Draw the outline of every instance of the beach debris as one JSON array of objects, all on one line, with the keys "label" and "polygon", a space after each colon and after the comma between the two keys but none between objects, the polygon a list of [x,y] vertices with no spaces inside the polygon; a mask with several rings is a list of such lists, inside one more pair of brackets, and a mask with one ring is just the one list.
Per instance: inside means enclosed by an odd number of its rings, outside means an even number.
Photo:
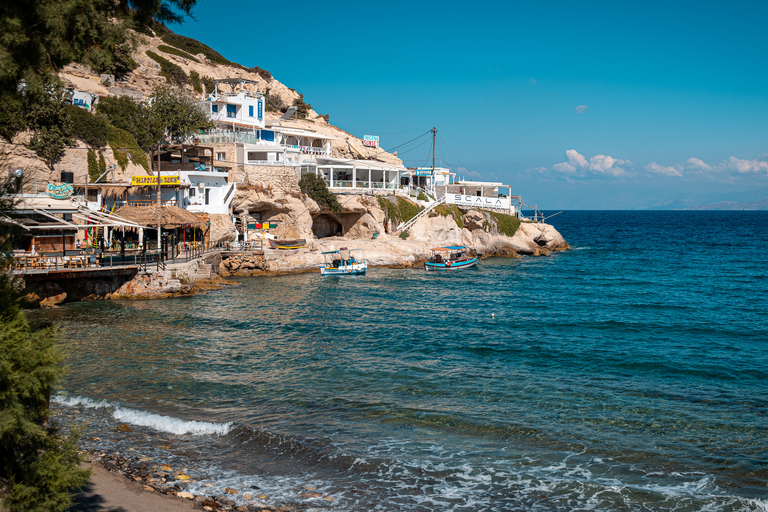
[{"label": "beach debris", "polygon": [[124,423],[122,424],[120,424],[117,428],[118,431],[123,432],[133,432],[133,431],[129,426]]}]

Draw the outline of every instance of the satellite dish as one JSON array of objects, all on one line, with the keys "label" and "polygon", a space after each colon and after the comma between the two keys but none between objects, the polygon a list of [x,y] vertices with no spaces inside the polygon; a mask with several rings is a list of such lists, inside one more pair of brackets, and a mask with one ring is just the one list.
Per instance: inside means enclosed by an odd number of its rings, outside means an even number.
[{"label": "satellite dish", "polygon": [[18,178],[21,178],[23,175],[23,170],[21,169],[17,169],[14,171],[14,175]]},{"label": "satellite dish", "polygon": [[114,164],[107,166],[107,170],[111,170],[115,169],[115,165]]}]

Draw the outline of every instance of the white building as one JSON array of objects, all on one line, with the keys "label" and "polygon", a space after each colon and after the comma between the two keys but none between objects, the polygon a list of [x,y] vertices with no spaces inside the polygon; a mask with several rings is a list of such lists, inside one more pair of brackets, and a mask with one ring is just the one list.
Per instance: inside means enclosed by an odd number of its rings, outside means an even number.
[{"label": "white building", "polygon": [[204,171],[180,171],[181,183],[189,186],[178,189],[181,193],[180,207],[195,213],[222,214],[229,214],[230,207],[236,191],[236,182],[228,182],[228,172],[210,172]]},{"label": "white building", "polygon": [[353,191],[360,191],[360,189],[375,190],[396,190],[401,189],[401,178],[405,168],[401,166],[396,166],[374,161],[343,159],[319,158],[313,161],[308,161],[302,164],[302,174],[313,173],[324,180],[328,188],[334,190],[339,189]]},{"label": "white building", "polygon": [[[256,91],[256,82],[242,79],[222,79],[215,82],[214,91],[204,96],[200,106],[210,119],[216,122],[222,127],[226,127],[234,131],[244,129],[252,129],[254,136],[256,130],[264,128],[264,117],[265,101],[262,93]],[[226,91],[221,85],[229,86],[230,92]]]}]

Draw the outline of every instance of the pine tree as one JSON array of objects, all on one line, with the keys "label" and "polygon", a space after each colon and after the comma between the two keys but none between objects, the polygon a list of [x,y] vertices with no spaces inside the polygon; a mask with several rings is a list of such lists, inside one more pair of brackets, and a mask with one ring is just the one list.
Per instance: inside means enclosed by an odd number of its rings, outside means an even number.
[{"label": "pine tree", "polygon": [[10,512],[65,512],[73,502],[70,491],[85,486],[91,471],[79,469],[81,459],[77,451],[77,435],[63,436],[56,425],[48,420],[49,399],[64,371],[61,365],[62,355],[56,344],[54,328],[48,328],[36,331],[31,328],[19,306],[17,288],[13,275],[8,272],[12,242],[18,234],[18,226],[1,220],[7,215],[11,215],[18,185],[9,180],[0,184],[0,238],[0,498],[3,507]]}]

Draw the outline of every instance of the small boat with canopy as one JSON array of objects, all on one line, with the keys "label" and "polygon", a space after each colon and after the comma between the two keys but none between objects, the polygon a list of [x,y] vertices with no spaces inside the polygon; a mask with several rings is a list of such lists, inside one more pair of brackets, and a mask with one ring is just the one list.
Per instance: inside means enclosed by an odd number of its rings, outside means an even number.
[{"label": "small boat with canopy", "polygon": [[478,257],[468,255],[466,246],[445,246],[447,247],[431,248],[432,256],[425,264],[426,271],[440,271],[457,270],[475,267],[478,262]]},{"label": "small boat with canopy", "polygon": [[327,251],[320,253],[325,256],[325,266],[321,268],[321,275],[365,275],[367,270],[367,264],[363,249],[356,249],[340,248],[339,250]]}]

